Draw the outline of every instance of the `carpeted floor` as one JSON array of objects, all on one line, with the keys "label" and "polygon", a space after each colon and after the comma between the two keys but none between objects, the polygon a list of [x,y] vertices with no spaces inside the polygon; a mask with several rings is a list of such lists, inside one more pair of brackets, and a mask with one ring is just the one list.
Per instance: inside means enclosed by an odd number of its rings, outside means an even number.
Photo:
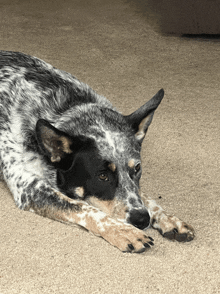
[{"label": "carpeted floor", "polygon": [[160,88],[164,87],[166,95],[157,111],[144,143],[142,153],[144,169],[142,181],[142,191],[158,201],[168,212],[173,213],[192,225],[196,231],[196,237],[194,241],[184,244],[165,240],[155,231],[150,228],[149,233],[155,240],[155,247],[143,254],[124,254],[104,241],[77,227],[72,227],[26,212],[19,211],[15,206],[10,193],[4,182],[0,183],[0,294],[82,293],[154,293],[188,293],[212,294],[220,292],[220,205],[219,201],[220,179],[220,39],[184,38],[173,36],[161,36],[149,26],[146,15],[137,12],[136,6],[123,0],[71,0],[38,0],[0,0],[0,49],[5,50],[20,51],[39,57],[59,68],[70,72],[112,101],[116,107],[127,115],[149,100]]}]

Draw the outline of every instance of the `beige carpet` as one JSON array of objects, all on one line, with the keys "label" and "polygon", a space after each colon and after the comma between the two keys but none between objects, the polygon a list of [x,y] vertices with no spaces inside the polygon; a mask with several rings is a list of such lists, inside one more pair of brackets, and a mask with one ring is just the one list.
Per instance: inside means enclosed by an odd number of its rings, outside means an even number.
[{"label": "beige carpet", "polygon": [[119,110],[128,115],[150,98],[161,88],[165,89],[166,95],[155,116],[143,146],[143,158],[144,172],[142,180],[142,191],[155,199],[169,212],[174,213],[192,225],[196,231],[196,239],[190,243],[182,244],[163,239],[158,233],[150,228],[149,233],[155,240],[154,248],[141,255],[133,254],[124,254],[104,241],[79,228],[67,226],[17,209],[4,182],[0,182],[0,294],[82,293],[182,293],[203,293],[207,294],[220,293],[220,191],[220,63],[220,40],[185,38],[158,35],[149,25],[145,15],[137,12],[136,6],[123,0],[49,0],[0,0],[0,49],[25,52],[43,59],[57,67],[70,72],[110,99]]}]

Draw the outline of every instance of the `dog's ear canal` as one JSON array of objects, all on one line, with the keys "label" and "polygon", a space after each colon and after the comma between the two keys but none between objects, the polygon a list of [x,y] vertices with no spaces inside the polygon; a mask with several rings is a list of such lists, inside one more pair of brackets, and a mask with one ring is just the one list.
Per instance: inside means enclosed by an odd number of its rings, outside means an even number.
[{"label": "dog's ear canal", "polygon": [[159,105],[164,96],[164,91],[162,88],[154,97],[137,110],[131,114],[127,116],[123,116],[132,127],[135,132],[135,136],[138,142],[142,143],[143,140],[145,136],[149,126],[151,123],[153,118],[154,112]]},{"label": "dog's ear canal", "polygon": [[71,139],[68,135],[52,126],[49,122],[43,119],[39,119],[37,123],[36,128],[36,135],[38,143],[42,152],[48,156],[51,162],[59,162],[65,157],[73,152],[71,148],[72,143],[73,143]]}]

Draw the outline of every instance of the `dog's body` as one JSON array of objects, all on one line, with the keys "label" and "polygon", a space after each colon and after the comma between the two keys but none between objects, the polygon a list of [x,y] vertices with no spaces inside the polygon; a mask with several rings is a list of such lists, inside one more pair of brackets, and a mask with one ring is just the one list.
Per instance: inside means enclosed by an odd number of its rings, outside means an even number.
[{"label": "dog's body", "polygon": [[151,100],[129,116],[124,116],[117,112],[108,100],[96,94],[92,89],[69,74],[54,68],[41,60],[20,53],[6,52],[0,52],[0,146],[1,166],[4,178],[8,185],[18,207],[62,222],[77,224],[102,237],[122,251],[142,252],[153,244],[153,240],[142,231],[150,225],[159,230],[163,236],[181,241],[189,241],[193,239],[194,235],[193,229],[177,218],[166,215],[164,211],[153,200],[149,200],[144,203],[139,194],[139,180],[141,176],[141,168],[140,153],[141,145],[152,119],[155,110],[163,98],[163,90],[159,91]]}]

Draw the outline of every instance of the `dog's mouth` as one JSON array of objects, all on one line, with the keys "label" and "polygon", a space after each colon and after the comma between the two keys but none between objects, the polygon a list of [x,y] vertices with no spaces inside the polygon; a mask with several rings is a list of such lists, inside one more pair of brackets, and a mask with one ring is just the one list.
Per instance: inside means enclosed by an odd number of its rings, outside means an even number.
[{"label": "dog's mouth", "polygon": [[116,218],[125,222],[129,223],[134,226],[142,230],[148,228],[150,224],[150,216],[146,208],[142,208],[136,209],[134,208],[130,210],[129,209],[123,202],[113,199],[115,200],[103,200],[99,199],[93,196],[86,199],[87,203],[94,206],[104,212],[108,215],[114,218]]},{"label": "dog's mouth", "polygon": [[108,215],[114,218],[115,218],[126,221],[128,211],[129,211],[127,206],[124,205],[124,203],[115,199],[111,200],[103,200],[93,196],[86,198],[86,202],[91,205],[94,206],[104,212]]}]

